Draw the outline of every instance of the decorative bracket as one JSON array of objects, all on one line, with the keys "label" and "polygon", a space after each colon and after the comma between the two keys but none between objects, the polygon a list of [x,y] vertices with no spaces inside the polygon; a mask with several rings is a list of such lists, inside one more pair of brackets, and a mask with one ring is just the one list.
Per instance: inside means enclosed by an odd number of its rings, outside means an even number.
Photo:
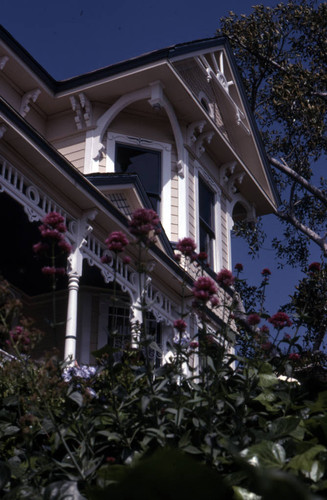
[{"label": "decorative bracket", "polygon": [[74,119],[76,126],[78,130],[82,130],[83,128],[88,127],[92,125],[92,106],[90,102],[84,93],[79,93],[77,97],[72,95],[70,98],[72,109],[75,113],[75,117]]},{"label": "decorative bracket", "polygon": [[191,123],[187,128],[187,144],[190,146],[194,143],[196,142],[197,138],[195,134],[196,130],[200,134],[202,133],[206,123],[203,119],[203,121],[199,121]]},{"label": "decorative bracket", "polygon": [[98,212],[96,209],[85,212],[81,219],[72,222],[69,227],[70,231],[74,237],[74,248],[73,252],[69,255],[68,260],[68,275],[74,274],[80,276],[82,275],[82,267],[83,259],[82,248],[86,245],[87,241],[87,237],[91,232],[94,228],[89,224],[89,220],[94,220]]},{"label": "decorative bracket", "polygon": [[236,185],[236,183],[241,184],[244,178],[245,174],[246,173],[242,172],[240,173],[236,173],[231,176],[228,182],[228,191],[230,194],[234,194],[237,193],[238,189]]},{"label": "decorative bracket", "polygon": [[[229,161],[231,162],[227,162],[221,165],[220,170],[220,182],[223,184],[227,184],[232,174],[234,173],[237,163],[236,161]],[[229,172],[229,176],[228,174]]]},{"label": "decorative bracket", "polygon": [[195,143],[195,150],[197,157],[200,157],[205,151],[204,142],[210,143],[214,135],[214,132],[210,131],[212,132],[207,132],[200,134]]},{"label": "decorative bracket", "polygon": [[0,59],[0,70],[3,70],[5,66],[9,59],[9,57],[7,56],[1,56]]},{"label": "decorative bracket", "polygon": [[35,89],[30,91],[24,94],[21,101],[20,112],[20,113],[24,118],[30,110],[30,103],[31,101],[35,103],[39,95],[40,95],[41,91],[41,90],[37,88]]},{"label": "decorative bracket", "polygon": [[154,110],[160,111],[162,107],[165,107],[164,97],[163,90],[163,85],[158,81],[150,83],[151,95],[150,99],[148,101]]}]

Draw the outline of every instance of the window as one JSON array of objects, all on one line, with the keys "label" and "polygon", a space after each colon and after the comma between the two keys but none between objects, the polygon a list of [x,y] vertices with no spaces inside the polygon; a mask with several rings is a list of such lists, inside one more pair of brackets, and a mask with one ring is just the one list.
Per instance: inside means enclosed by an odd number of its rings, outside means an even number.
[{"label": "window", "polygon": [[214,202],[215,204],[214,193],[200,177],[199,178],[199,246],[200,252],[206,252],[208,256],[208,262],[211,267],[213,267],[214,260],[213,253],[213,240],[215,239],[214,222]]},{"label": "window", "polygon": [[120,143],[116,143],[115,168],[116,172],[129,173],[136,173],[139,177],[152,205],[153,209],[160,215],[161,187],[161,152],[159,151]]}]

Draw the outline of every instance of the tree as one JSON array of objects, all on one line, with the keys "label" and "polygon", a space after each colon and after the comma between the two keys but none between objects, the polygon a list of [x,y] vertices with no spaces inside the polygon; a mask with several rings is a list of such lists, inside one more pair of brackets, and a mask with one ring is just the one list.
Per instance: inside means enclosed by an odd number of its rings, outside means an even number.
[{"label": "tree", "polygon": [[281,196],[281,203],[276,213],[283,223],[284,233],[282,238],[272,240],[279,257],[285,257],[287,262],[292,265],[298,263],[305,264],[308,257],[308,238],[320,248],[324,257],[327,257],[327,183],[323,177],[319,177],[318,161],[326,160],[327,130],[327,4],[311,0],[290,1],[284,4],[280,3],[273,8],[260,5],[253,7],[252,14],[238,16],[231,11],[228,17],[222,18],[218,34],[226,36],[230,42],[236,58],[250,103],[258,124]]}]

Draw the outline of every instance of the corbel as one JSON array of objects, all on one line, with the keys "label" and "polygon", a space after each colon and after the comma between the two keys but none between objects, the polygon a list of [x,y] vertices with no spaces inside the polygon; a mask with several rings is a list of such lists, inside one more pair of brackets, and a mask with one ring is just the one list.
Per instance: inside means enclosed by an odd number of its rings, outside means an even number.
[{"label": "corbel", "polygon": [[191,146],[192,144],[196,142],[197,138],[195,134],[196,130],[200,135],[202,133],[206,122],[204,120],[200,121],[197,121],[190,124],[187,128],[187,145]]},{"label": "corbel", "polygon": [[220,180],[221,184],[227,184],[232,174],[234,173],[237,163],[236,161],[231,161],[225,163],[220,166]]},{"label": "corbel", "polygon": [[153,109],[158,111],[165,106],[163,90],[163,86],[160,81],[158,81],[150,83],[151,95],[150,99],[148,101],[152,107]]},{"label": "corbel", "polygon": [[37,99],[41,92],[41,90],[37,88],[35,89],[25,93],[22,98],[21,103],[20,109],[20,113],[24,118],[30,110],[30,103],[31,101],[35,103]]},{"label": "corbel", "polygon": [[209,145],[214,135],[213,131],[210,132],[207,132],[200,134],[195,143],[195,150],[197,157],[200,157],[205,152],[205,148],[204,143],[205,141]]},{"label": "corbel", "polygon": [[231,176],[228,183],[228,190],[231,195],[236,193],[238,190],[236,183],[241,184],[244,178],[245,174],[246,173],[242,172],[240,173],[236,173]]}]

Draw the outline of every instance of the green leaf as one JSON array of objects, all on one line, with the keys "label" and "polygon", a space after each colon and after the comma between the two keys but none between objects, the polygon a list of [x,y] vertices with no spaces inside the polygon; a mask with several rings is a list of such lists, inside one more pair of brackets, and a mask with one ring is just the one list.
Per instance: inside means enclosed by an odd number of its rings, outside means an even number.
[{"label": "green leaf", "polygon": [[272,467],[279,468],[283,466],[285,462],[286,458],[286,454],[284,448],[280,444],[269,441],[263,441],[258,444],[252,446],[241,453],[241,456],[245,457],[251,465],[260,465],[266,467]]},{"label": "green leaf", "polygon": [[75,481],[70,481],[62,480],[64,481],[59,481],[52,483],[46,487],[44,494],[44,500],[67,500],[68,498],[72,500],[86,500],[86,498],[79,493],[77,482]]},{"label": "green leaf", "polygon": [[292,458],[287,467],[297,472],[301,471],[306,477],[310,478],[314,481],[319,480],[324,472],[324,465],[322,461],[318,462],[317,457],[321,452],[327,452],[326,447],[319,445],[315,445],[303,453]]},{"label": "green leaf", "polygon": [[270,391],[265,391],[258,395],[254,400],[260,402],[266,409],[272,411],[272,412],[276,412],[279,410],[270,404],[276,400],[276,397],[274,393]]},{"label": "green leaf", "polygon": [[258,385],[263,388],[268,388],[273,386],[277,384],[279,381],[276,375],[272,374],[262,373],[264,374],[259,374],[259,380]]},{"label": "green leaf", "polygon": [[290,416],[288,417],[284,417],[274,420],[271,425],[268,436],[270,440],[276,439],[285,436],[289,435],[296,430],[299,425],[301,421],[299,418]]},{"label": "green leaf", "polygon": [[83,397],[81,393],[77,391],[75,391],[70,394],[69,393],[69,398],[72,400],[80,407],[83,405]]},{"label": "green leaf", "polygon": [[236,486],[233,487],[234,493],[234,499],[237,500],[258,500],[262,499],[262,497],[257,495],[254,493],[250,492],[247,490],[243,488]]}]

